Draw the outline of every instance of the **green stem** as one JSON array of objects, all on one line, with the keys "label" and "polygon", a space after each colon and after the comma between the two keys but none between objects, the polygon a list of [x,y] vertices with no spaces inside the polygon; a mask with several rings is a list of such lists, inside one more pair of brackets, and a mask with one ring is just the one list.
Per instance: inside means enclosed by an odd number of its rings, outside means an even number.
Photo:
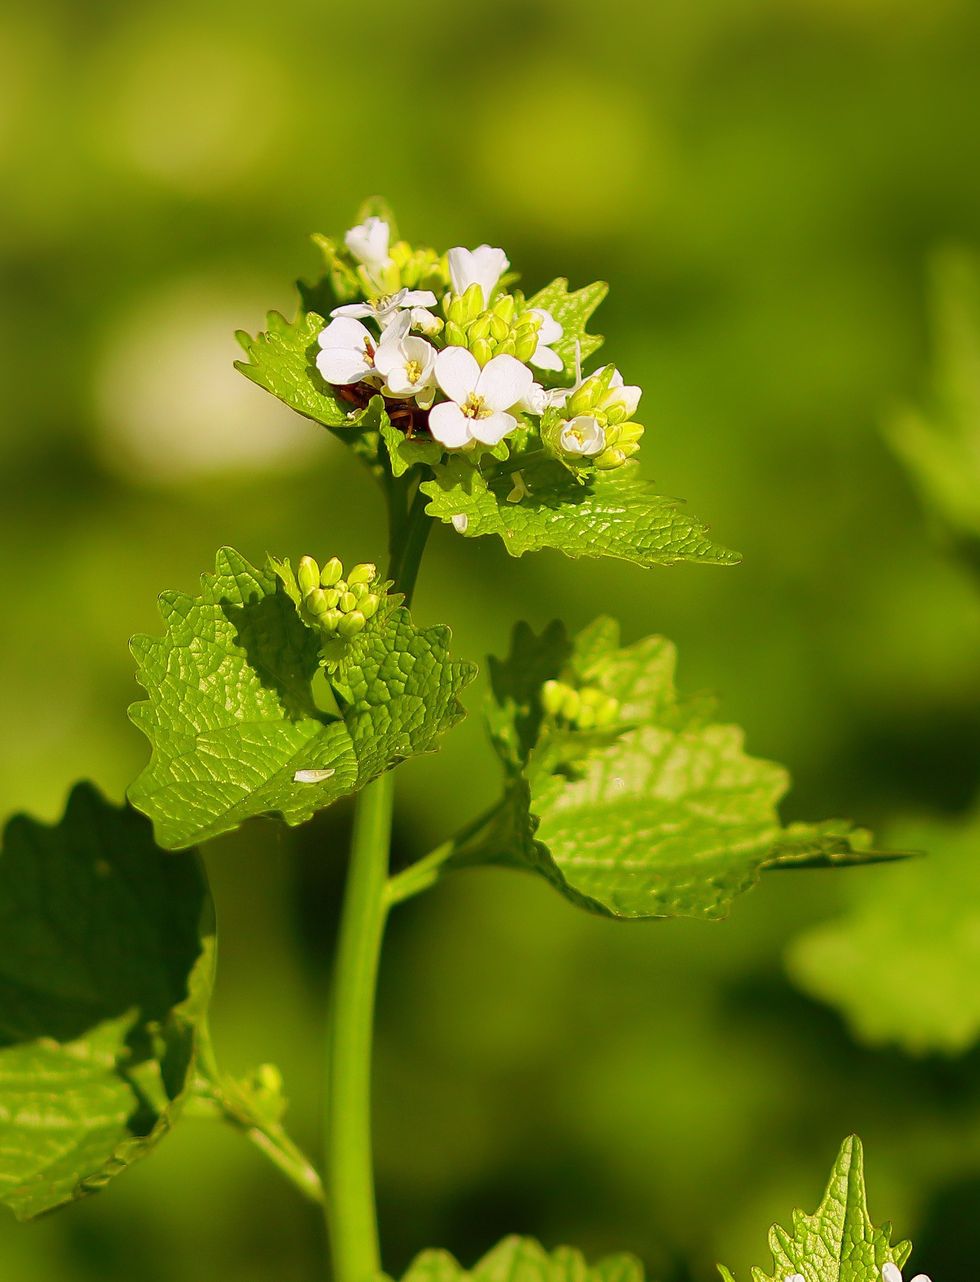
[{"label": "green stem", "polygon": [[386,895],[389,908],[428,889],[438,881],[447,867],[457,868],[466,865],[469,844],[493,823],[507,803],[505,798],[498,801],[446,841],[435,848],[428,854],[389,878]]},{"label": "green stem", "polygon": [[[387,909],[386,892],[394,795],[393,776],[390,770],[362,790],[356,803],[354,828],[334,975],[328,1053],[325,1150],[326,1214],[331,1246],[334,1282],[369,1282],[381,1269],[371,1143],[371,1065],[376,982]],[[410,601],[431,521],[424,515],[425,497],[418,492],[407,512],[407,487],[392,484],[389,491],[390,549],[389,576]]]}]

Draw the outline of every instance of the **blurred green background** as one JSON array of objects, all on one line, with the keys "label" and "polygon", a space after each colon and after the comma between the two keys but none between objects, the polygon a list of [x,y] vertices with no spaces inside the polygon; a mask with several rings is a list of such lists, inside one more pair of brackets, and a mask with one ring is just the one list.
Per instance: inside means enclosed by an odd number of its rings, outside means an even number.
[{"label": "blurred green background", "polygon": [[[317,271],[307,233],[346,228],[362,196],[383,191],[408,237],[438,245],[500,243],[533,288],[559,274],[613,286],[598,319],[611,358],[644,389],[644,469],[746,556],[741,568],[642,571],[545,554],[511,562],[498,545],[435,531],[416,602],[421,619],[451,623],[460,656],[502,651],[514,618],[582,624],[602,609],[621,614],[627,639],[660,630],[679,643],[681,688],[716,690],[754,752],[788,763],[797,779],[788,817],[847,815],[885,829],[903,817],[966,812],[980,781],[980,593],[928,524],[880,429],[899,404],[921,397],[929,376],[927,261],[939,246],[980,241],[980,7],[972,0],[637,0],[372,3],[14,0],[0,42],[3,430],[0,439],[0,543],[6,592],[0,648],[0,811],[56,816],[72,780],[88,776],[119,799],[147,751],[124,711],[136,695],[126,637],[159,629],[154,596],[166,586],[190,590],[219,547],[383,559],[378,496],[338,444],[234,373],[234,328],[260,329],[266,308],[293,309],[292,278]],[[469,1263],[507,1231],[641,1255],[660,1282],[710,1278],[719,1257],[739,1271],[764,1260],[767,1224],[816,1201],[841,1137],[856,1129],[867,1142],[873,1213],[916,1239],[915,1263],[941,1282],[974,1277],[980,1252],[980,1053],[916,1059],[859,1045],[835,1013],[799,994],[782,968],[786,943],[839,908],[849,876],[888,877],[880,870],[770,877],[724,924],[614,924],[580,915],[536,880],[502,872],[468,873],[396,913],[383,966],[378,1036],[377,1156],[386,1267],[399,1271],[418,1248],[443,1244]],[[0,1220],[0,1277],[65,1282],[304,1282],[318,1276],[319,1221],[235,1134],[191,1121],[105,1194],[27,1228]],[[295,1135],[316,1146],[323,996],[350,816],[341,809],[297,834],[259,823],[207,850],[222,932],[214,1037],[230,1071],[274,1058],[285,1071]],[[437,755],[399,771],[398,859],[419,855],[493,796],[497,774],[475,714]]]}]

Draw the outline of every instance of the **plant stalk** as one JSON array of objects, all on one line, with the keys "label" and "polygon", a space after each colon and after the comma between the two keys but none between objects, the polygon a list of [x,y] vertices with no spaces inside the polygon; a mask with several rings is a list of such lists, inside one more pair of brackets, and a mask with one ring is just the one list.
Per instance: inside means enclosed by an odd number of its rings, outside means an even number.
[{"label": "plant stalk", "polygon": [[[330,1240],[334,1282],[369,1282],[381,1269],[371,1141],[371,1067],[376,984],[388,903],[386,895],[394,795],[393,776],[390,770],[365,787],[358,796],[333,982],[328,1050],[325,1148],[325,1210]],[[388,491],[390,545],[389,577],[410,602],[431,521],[424,514],[425,498],[417,491],[409,507],[408,487],[393,483]]]}]

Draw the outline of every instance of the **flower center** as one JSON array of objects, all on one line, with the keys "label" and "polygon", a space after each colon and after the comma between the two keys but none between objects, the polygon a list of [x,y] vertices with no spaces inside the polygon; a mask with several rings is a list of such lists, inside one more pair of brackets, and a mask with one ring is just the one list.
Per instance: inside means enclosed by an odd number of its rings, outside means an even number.
[{"label": "flower center", "polygon": [[413,385],[419,382],[422,375],[423,369],[421,362],[414,359],[409,359],[405,366],[405,372],[407,381]]},{"label": "flower center", "polygon": [[485,402],[483,398],[474,392],[471,392],[465,402],[461,404],[460,408],[464,416],[473,419],[483,419],[491,416],[492,412]]}]

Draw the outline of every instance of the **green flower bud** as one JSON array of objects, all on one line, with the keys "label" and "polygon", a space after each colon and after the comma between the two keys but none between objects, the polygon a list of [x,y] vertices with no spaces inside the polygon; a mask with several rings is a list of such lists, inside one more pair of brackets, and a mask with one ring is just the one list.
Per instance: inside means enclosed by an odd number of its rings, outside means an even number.
[{"label": "green flower bud", "polygon": [[466,310],[462,297],[458,296],[447,295],[443,304],[447,322],[459,326],[464,323]]},{"label": "green flower bud", "polygon": [[619,467],[627,461],[627,455],[621,448],[607,448],[595,458],[595,466],[601,470],[614,470]]},{"label": "green flower bud", "polygon": [[491,317],[488,313],[484,313],[471,323],[467,330],[467,337],[470,342],[489,337],[491,332]]},{"label": "green flower bud", "polygon": [[625,406],[618,404],[614,404],[604,410],[607,420],[610,425],[616,425],[623,422],[627,416],[627,412]]},{"label": "green flower bud", "polygon": [[581,711],[581,698],[579,692],[569,687],[565,687],[565,691],[560,710],[562,716],[569,721],[576,721]]},{"label": "green flower bud", "polygon": [[323,589],[318,588],[314,588],[304,597],[304,605],[309,614],[318,619],[330,609],[330,604],[326,601]]},{"label": "green flower bud", "polygon": [[371,592],[368,583],[356,583],[349,587],[350,594],[354,596],[355,600],[359,603]]},{"label": "green flower bud", "polygon": [[334,586],[341,578],[343,574],[343,566],[341,561],[337,558],[333,556],[323,567],[320,574],[320,583],[325,588]]},{"label": "green flower bud", "polygon": [[603,701],[596,707],[596,727],[606,727],[611,725],[617,720],[619,713],[619,701],[611,696],[605,696]]},{"label": "green flower bud", "polygon": [[530,359],[537,347],[537,336],[535,332],[521,334],[516,337],[514,352],[518,360],[527,363]]},{"label": "green flower bud", "polygon": [[515,355],[516,351],[516,345],[513,337],[508,337],[496,344],[495,353],[497,355],[504,354]]},{"label": "green flower bud", "polygon": [[315,559],[309,556],[303,556],[298,563],[297,572],[297,581],[301,591],[304,596],[320,585],[320,568]]},{"label": "green flower bud", "polygon": [[466,336],[465,332],[455,320],[449,319],[446,324],[444,333],[447,345],[454,346],[466,346]]},{"label": "green flower bud", "polygon": [[380,602],[380,597],[376,594],[370,594],[361,599],[359,606],[360,612],[366,620],[372,618],[377,612]]},{"label": "green flower bud", "polygon": [[488,314],[487,321],[490,335],[497,341],[501,341],[505,339],[510,335],[511,327],[508,321],[495,314]]},{"label": "green flower bud", "polygon": [[343,615],[340,620],[338,627],[339,634],[345,638],[351,638],[362,630],[366,621],[365,616],[361,610],[355,610],[350,613]]},{"label": "green flower bud", "polygon": [[557,716],[560,712],[568,688],[559,681],[552,679],[543,684],[540,695],[542,708],[547,715]]},{"label": "green flower bud", "polygon": [[320,620],[321,626],[326,630],[333,632],[337,630],[342,620],[349,616],[344,616],[338,608],[331,608]]},{"label": "green flower bud", "polygon": [[463,312],[463,321],[468,322],[476,319],[483,310],[484,303],[482,287],[474,282],[465,292],[462,296]]},{"label": "green flower bud", "polygon": [[358,604],[357,599],[352,592],[348,591],[342,594],[338,603],[340,610],[346,614],[354,610]]},{"label": "green flower bud", "polygon": [[596,708],[583,703],[579,710],[575,719],[578,728],[583,730],[590,729],[596,724]]},{"label": "green flower bud", "polygon": [[491,309],[494,315],[509,325],[514,318],[516,307],[514,295],[506,294],[500,296],[496,301]]},{"label": "green flower bud", "polygon": [[492,358],[494,354],[493,348],[489,340],[485,338],[478,338],[470,343],[469,346],[471,352],[481,366],[485,366]]},{"label": "green flower bud", "polygon": [[350,588],[357,584],[372,582],[377,576],[377,566],[373,563],[359,563],[353,567],[347,577],[347,583]]},{"label": "green flower bud", "polygon": [[342,594],[334,587],[329,589],[321,589],[322,598],[327,607],[331,609],[337,607],[339,601]]}]

